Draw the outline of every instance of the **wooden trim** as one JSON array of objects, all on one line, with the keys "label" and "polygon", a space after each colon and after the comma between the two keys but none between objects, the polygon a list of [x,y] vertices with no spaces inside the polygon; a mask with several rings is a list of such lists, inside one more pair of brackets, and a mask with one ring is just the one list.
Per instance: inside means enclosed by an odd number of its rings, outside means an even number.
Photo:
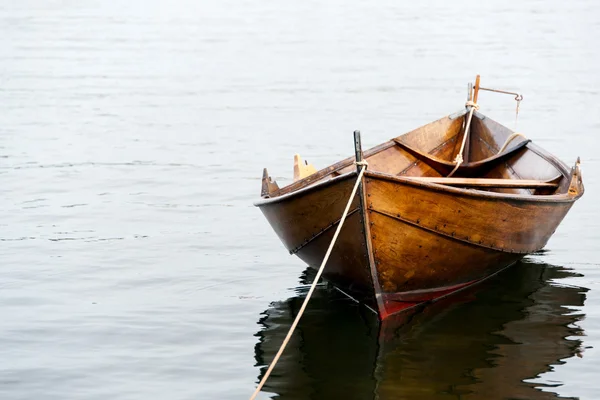
[{"label": "wooden trim", "polygon": [[570,197],[566,194],[542,195],[525,195],[484,191],[473,189],[465,189],[433,183],[423,182],[406,177],[397,176],[366,170],[365,176],[373,178],[391,181],[421,187],[426,187],[431,190],[435,191],[444,192],[471,197],[482,198],[488,198],[504,200],[510,200],[522,202],[557,203],[571,203],[579,198]]},{"label": "wooden trim", "polygon": [[[465,189],[444,185],[434,183],[422,182],[402,176],[396,176],[379,172],[374,172],[367,169],[364,175],[367,177],[399,182],[415,186],[424,186],[435,191],[449,192],[471,197],[476,197],[493,198],[528,202],[553,203],[568,203],[573,202],[581,197],[581,195],[574,197],[564,194],[544,195],[516,194],[482,191],[475,189]],[[270,204],[285,201],[288,199],[318,190],[328,185],[334,184],[340,180],[349,179],[357,174],[354,170],[326,181],[320,182],[314,185],[303,188],[291,193],[275,197],[263,198],[252,204],[259,207]]]},{"label": "wooden trim", "polygon": [[281,202],[293,197],[298,196],[309,193],[313,191],[319,190],[329,185],[332,185],[339,181],[345,180],[357,175],[357,171],[351,171],[344,174],[334,177],[329,180],[316,183],[316,184],[304,187],[292,192],[278,195],[274,197],[264,197],[257,201],[252,204],[255,206],[261,206],[274,203]]},{"label": "wooden trim", "polygon": [[452,177],[448,178],[442,177],[407,177],[407,179],[428,183],[433,183],[452,186],[473,187],[498,188],[558,188],[558,183],[549,181],[532,180],[522,179],[502,179],[480,178],[456,178]]}]

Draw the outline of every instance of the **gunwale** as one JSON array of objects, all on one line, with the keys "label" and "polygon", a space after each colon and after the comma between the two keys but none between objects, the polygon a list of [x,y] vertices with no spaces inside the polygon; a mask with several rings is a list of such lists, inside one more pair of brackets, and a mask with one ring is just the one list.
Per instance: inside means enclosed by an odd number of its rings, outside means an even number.
[{"label": "gunwale", "polygon": [[400,177],[374,171],[366,170],[365,176],[386,180],[423,188],[431,189],[432,191],[449,193],[461,196],[476,198],[523,201],[530,203],[571,203],[576,201],[582,194],[581,192],[576,196],[569,195],[568,193],[564,193],[549,195],[533,195],[493,192],[475,189],[466,189],[429,182],[424,182],[413,179],[409,177]]},{"label": "gunwale", "polygon": [[[373,177],[397,182],[403,184],[427,188],[439,192],[451,193],[471,197],[479,198],[524,201],[530,203],[553,203],[570,203],[574,202],[583,195],[583,189],[575,196],[563,193],[548,195],[534,195],[493,192],[474,189],[464,189],[435,183],[418,181],[409,177],[403,177],[375,171],[371,171],[367,169],[365,172],[365,177]],[[295,196],[299,196],[322,188],[342,180],[348,179],[357,175],[357,171],[351,171],[326,181],[319,182],[275,197],[265,197],[253,203],[257,207],[275,203],[282,202]],[[564,177],[568,179],[570,175],[565,171],[561,171]]]}]

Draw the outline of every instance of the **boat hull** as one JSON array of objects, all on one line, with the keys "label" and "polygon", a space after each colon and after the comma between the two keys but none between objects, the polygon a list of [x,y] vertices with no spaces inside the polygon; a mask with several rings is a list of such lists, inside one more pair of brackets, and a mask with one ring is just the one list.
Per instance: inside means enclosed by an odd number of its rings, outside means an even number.
[{"label": "boat hull", "polygon": [[[533,196],[526,198],[505,194],[456,189],[446,186],[414,182],[409,179],[367,171],[363,178],[362,189],[352,201],[349,213],[322,276],[345,293],[364,303],[377,312],[382,319],[411,307],[438,299],[477,283],[513,264],[526,254],[542,249],[573,203],[573,199],[548,196]],[[355,182],[356,172],[343,175],[286,195],[261,201],[257,204],[288,250],[316,269],[320,266]]]}]

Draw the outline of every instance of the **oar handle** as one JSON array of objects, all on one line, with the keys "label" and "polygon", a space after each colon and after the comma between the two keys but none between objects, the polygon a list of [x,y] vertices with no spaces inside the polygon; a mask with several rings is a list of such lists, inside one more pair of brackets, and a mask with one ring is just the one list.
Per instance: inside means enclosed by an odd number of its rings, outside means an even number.
[{"label": "oar handle", "polygon": [[477,103],[478,95],[480,87],[480,75],[477,75],[476,78],[474,89],[473,102],[476,103]]}]

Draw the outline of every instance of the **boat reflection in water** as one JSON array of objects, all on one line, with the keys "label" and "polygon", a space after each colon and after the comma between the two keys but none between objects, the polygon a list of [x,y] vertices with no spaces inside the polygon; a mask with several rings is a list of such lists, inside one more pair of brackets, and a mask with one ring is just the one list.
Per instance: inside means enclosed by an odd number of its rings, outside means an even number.
[{"label": "boat reflection in water", "polygon": [[[584,316],[577,308],[583,305],[587,289],[555,282],[577,275],[569,269],[530,261],[520,263],[472,289],[458,294],[407,315],[391,318],[380,324],[375,316],[331,289],[322,288],[316,291],[292,338],[263,390],[275,398],[290,399],[490,399],[517,398],[540,399],[558,398],[552,391],[557,382],[547,384],[530,381],[568,358],[581,355],[582,342],[576,338],[584,333],[576,324]],[[261,316],[255,355],[261,379],[283,340],[305,296],[305,290],[299,289],[297,296],[274,303]]]}]

